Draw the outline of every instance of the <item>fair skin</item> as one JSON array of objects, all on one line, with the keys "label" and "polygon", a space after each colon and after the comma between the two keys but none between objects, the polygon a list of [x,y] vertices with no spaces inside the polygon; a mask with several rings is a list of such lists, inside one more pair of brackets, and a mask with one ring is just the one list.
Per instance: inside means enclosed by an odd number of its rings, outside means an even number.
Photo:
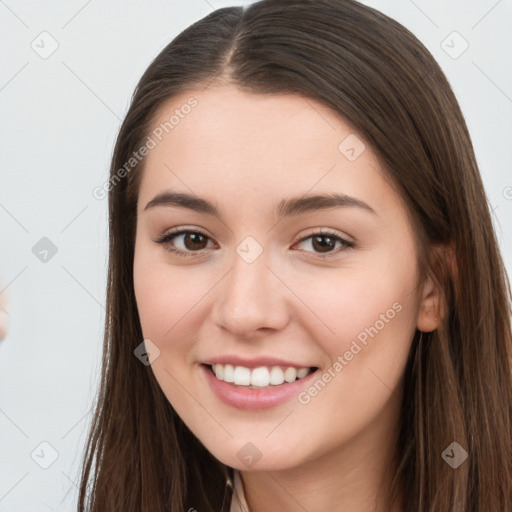
[{"label": "fair skin", "polygon": [[[193,95],[199,103],[147,156],[139,192],[134,267],[135,294],[144,338],[152,341],[162,352],[150,367],[169,401],[188,427],[218,460],[241,471],[247,501],[252,512],[273,510],[318,512],[328,510],[381,512],[384,493],[394,472],[387,469],[396,435],[405,364],[415,330],[430,331],[438,327],[436,290],[430,279],[419,286],[413,233],[401,199],[390,185],[370,145],[352,162],[337,147],[349,134],[360,134],[332,109],[299,95],[249,95],[228,84],[195,90],[170,99],[159,111],[154,126],[164,122]],[[319,377],[350,348],[352,342],[396,303],[402,307],[378,332],[321,391],[306,404],[296,398],[263,410],[242,410],[219,400],[205,380],[200,362],[219,355],[238,354],[244,357],[273,356],[317,367]],[[335,192],[355,197],[372,208],[374,213],[356,206],[340,206],[301,213],[277,219],[275,209],[283,199]],[[166,190],[191,194],[215,203],[223,217],[178,206],[162,205],[144,209],[153,198]],[[169,244],[191,256],[179,257],[154,241],[174,227],[200,231],[206,238],[195,240],[178,234]],[[310,238],[323,229],[355,244],[350,250],[334,242],[328,258],[321,259],[321,247]],[[235,249],[247,236],[252,236],[264,251],[249,265]],[[236,455],[249,441],[257,447],[262,457],[250,468]]]}]

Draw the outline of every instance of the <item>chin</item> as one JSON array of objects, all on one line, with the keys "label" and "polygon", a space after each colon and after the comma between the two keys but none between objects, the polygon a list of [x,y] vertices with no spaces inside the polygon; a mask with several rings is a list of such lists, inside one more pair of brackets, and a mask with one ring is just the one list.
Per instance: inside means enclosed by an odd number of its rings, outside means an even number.
[{"label": "chin", "polygon": [[221,448],[217,445],[213,450],[209,449],[208,445],[204,445],[217,460],[230,467],[243,471],[278,471],[291,469],[304,463],[308,458],[305,454],[297,452],[297,443],[292,443],[288,446],[283,446],[281,442],[276,446],[268,441],[253,442],[245,440],[234,439],[230,445]]}]

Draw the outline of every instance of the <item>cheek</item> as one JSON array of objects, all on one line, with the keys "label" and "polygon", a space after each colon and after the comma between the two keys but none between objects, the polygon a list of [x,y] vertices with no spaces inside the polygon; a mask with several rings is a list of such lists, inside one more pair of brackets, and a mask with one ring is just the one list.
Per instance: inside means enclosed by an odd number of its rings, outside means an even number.
[{"label": "cheek", "polygon": [[[380,339],[378,349],[370,351],[378,355],[390,350],[406,351],[415,328],[417,307],[414,289],[415,277],[414,254],[404,255],[398,261],[392,252],[378,254],[373,263],[367,262],[359,267],[334,269],[303,281],[298,280],[295,291],[312,313],[302,319],[308,326],[312,337],[318,341],[332,360],[349,351],[347,358],[354,358],[353,354],[357,353],[360,361],[364,360],[370,353],[363,355],[365,347]],[[358,351],[358,344],[362,350]]]},{"label": "cheek", "polygon": [[323,324],[324,332],[320,339],[325,337],[326,332],[333,339],[344,338],[348,335],[353,336],[366,327],[371,326],[381,318],[381,314],[392,319],[395,315],[398,306],[392,307],[396,302],[405,307],[404,302],[410,300],[403,286],[392,279],[374,276],[370,273],[343,275],[341,272],[339,277],[335,279],[331,277],[325,282],[317,281],[298,291],[297,295],[304,297],[303,301],[313,313],[317,314],[317,324]]},{"label": "cheek", "polygon": [[159,261],[151,251],[141,250],[135,251],[134,268],[134,289],[143,337],[152,341],[160,349],[160,355],[151,363],[151,369],[162,390],[169,401],[180,410],[191,405],[179,384],[190,378],[188,366],[183,364],[183,359],[189,357],[190,341],[190,333],[187,329],[188,322],[194,321],[194,314],[198,314],[196,305],[204,293],[204,289],[199,289],[185,272],[174,269],[163,261]]},{"label": "cheek", "polygon": [[209,290],[213,285],[215,280],[207,270],[199,272],[197,268],[173,266],[166,263],[164,258],[142,248],[135,251],[134,268],[134,289],[143,335],[155,342],[164,353],[176,353],[183,350],[189,345],[190,325],[199,325],[203,320],[199,318],[203,313],[202,305]]},{"label": "cheek", "polygon": [[[337,280],[321,283],[317,281],[309,296],[312,301],[309,305],[335,334],[327,330],[324,324],[313,317],[310,323],[312,334],[332,362],[307,389],[298,396],[298,411],[307,414],[311,429],[327,429],[331,434],[325,436],[326,450],[333,443],[349,438],[362,429],[390,405],[391,398],[399,395],[393,392],[399,385],[405,366],[415,328],[415,305],[410,285],[415,276],[404,271],[403,266],[400,270],[383,275],[379,273],[351,271]],[[325,426],[325,410],[329,410],[329,420],[332,426]],[[284,437],[293,435],[292,429],[283,433]]]}]

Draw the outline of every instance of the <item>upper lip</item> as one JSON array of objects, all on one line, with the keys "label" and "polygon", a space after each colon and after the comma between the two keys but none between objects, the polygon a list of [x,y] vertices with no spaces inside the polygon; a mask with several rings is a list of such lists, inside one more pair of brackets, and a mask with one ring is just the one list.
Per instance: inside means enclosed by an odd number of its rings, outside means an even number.
[{"label": "upper lip", "polygon": [[262,356],[249,359],[234,355],[227,355],[210,358],[202,362],[207,365],[220,364],[230,364],[234,366],[241,366],[249,368],[255,368],[265,366],[271,367],[274,366],[278,366],[300,368],[310,368],[314,365],[293,362],[278,358]]}]

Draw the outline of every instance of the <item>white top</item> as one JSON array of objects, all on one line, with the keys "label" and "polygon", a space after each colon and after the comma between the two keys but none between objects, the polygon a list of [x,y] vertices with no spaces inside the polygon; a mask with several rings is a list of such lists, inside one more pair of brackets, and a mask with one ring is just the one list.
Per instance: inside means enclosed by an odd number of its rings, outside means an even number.
[{"label": "white top", "polygon": [[[230,512],[250,512],[246,501],[243,487],[243,483],[240,476],[239,471],[235,469],[234,472],[234,482],[233,486],[234,490],[230,510]],[[240,501],[240,506],[235,497],[235,493]]]}]

